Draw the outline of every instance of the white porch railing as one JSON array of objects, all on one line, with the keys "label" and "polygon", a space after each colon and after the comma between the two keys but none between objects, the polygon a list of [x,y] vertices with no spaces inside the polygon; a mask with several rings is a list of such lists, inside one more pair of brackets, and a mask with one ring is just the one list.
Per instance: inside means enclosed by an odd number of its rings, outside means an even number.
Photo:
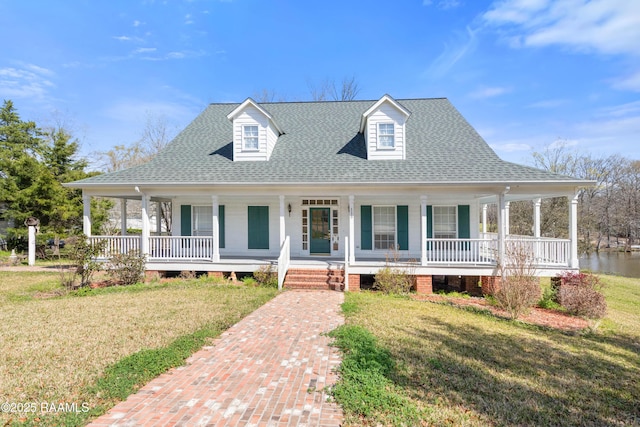
[{"label": "white porch railing", "polygon": [[436,264],[458,264],[489,265],[494,264],[497,251],[497,240],[489,239],[435,239],[431,238],[426,240],[426,262]]},{"label": "white porch railing", "polygon": [[[511,252],[515,252],[516,247],[524,247],[528,252],[532,254],[535,264],[542,266],[568,266],[570,261],[571,240],[564,239],[518,235],[509,235],[505,237],[505,244],[507,253]],[[488,239],[498,239],[497,233],[481,233],[481,235]]]},{"label": "white porch railing", "polygon": [[526,252],[532,254],[533,259],[535,264],[541,266],[547,266],[568,265],[570,258],[570,239],[565,239],[543,238],[544,237],[537,238],[529,236],[518,236],[512,235],[505,238],[506,253],[516,253],[516,248],[524,248]]},{"label": "white porch railing", "polygon": [[286,236],[280,250],[280,254],[278,258],[278,289],[281,290],[288,270],[290,265],[290,240],[289,236]]},{"label": "white porch railing", "polygon": [[87,239],[90,246],[103,245],[99,258],[110,258],[112,255],[117,254],[128,253],[132,251],[136,251],[139,252],[141,247],[141,235],[133,235],[131,236],[92,236]]},{"label": "white porch railing", "polygon": [[[479,266],[496,265],[498,252],[498,242],[496,233],[483,233],[481,238],[473,239],[426,239],[426,249],[424,265],[462,265]],[[211,260],[213,252],[213,236],[149,236],[149,259],[158,261],[183,260]],[[535,265],[542,267],[568,266],[570,261],[570,240],[566,239],[542,238],[510,235],[505,238],[505,254],[515,253],[517,248],[523,248],[533,256]],[[106,259],[117,253],[139,252],[141,248],[141,236],[93,236],[88,238],[90,244],[100,244],[104,245],[99,258]],[[287,235],[280,250],[278,261],[278,283],[281,287],[291,262],[290,255],[290,237]],[[345,276],[348,275],[349,264],[348,249],[345,254]],[[345,248],[349,248],[349,240],[345,239]]]},{"label": "white porch railing", "polygon": [[150,236],[149,241],[149,258],[162,259],[211,259],[213,251],[213,237],[209,236]]}]

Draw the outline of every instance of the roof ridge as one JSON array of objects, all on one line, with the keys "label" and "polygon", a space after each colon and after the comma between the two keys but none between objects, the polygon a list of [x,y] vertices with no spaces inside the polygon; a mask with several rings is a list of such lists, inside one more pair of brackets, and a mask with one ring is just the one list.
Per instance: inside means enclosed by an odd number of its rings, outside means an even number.
[{"label": "roof ridge", "polygon": [[[342,100],[310,100],[278,101],[261,102],[252,98],[256,103],[261,105],[270,104],[317,104],[340,103],[345,103],[374,102],[378,101],[383,97],[375,99],[364,99]],[[420,98],[393,98],[397,101],[418,101],[441,100],[448,100],[448,97],[422,97]],[[207,105],[240,105],[245,100],[237,102],[212,102]]]}]

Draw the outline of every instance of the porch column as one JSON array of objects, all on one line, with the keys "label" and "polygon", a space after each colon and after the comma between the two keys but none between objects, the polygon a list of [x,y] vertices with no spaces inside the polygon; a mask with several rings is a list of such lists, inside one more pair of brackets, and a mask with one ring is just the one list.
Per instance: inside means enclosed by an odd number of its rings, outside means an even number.
[{"label": "porch column", "polygon": [[212,254],[211,258],[212,262],[219,262],[220,260],[219,232],[219,203],[218,196],[212,194]]},{"label": "porch column", "polygon": [[505,205],[504,230],[505,234],[507,237],[510,233],[510,202],[506,202]]},{"label": "porch column", "polygon": [[578,229],[577,225],[578,199],[578,193],[568,196],[570,209],[569,212],[569,227],[570,249],[570,257],[569,268],[579,268],[578,251]]},{"label": "porch column", "polygon": [[426,243],[427,235],[427,196],[420,196],[421,206],[421,219],[420,236],[421,260],[421,265],[426,265],[427,261],[427,241]]},{"label": "porch column", "polygon": [[354,195],[350,195],[349,198],[349,248],[347,249],[349,253],[349,263],[355,263],[355,234],[354,201],[355,198]]},{"label": "porch column", "polygon": [[150,198],[147,194],[142,194],[141,214],[142,218],[142,231],[140,248],[142,256],[149,256],[149,241],[150,231],[149,210]]},{"label": "porch column", "polygon": [[286,237],[285,222],[285,196],[280,194],[279,199],[280,210],[279,227],[279,235],[280,239],[279,241],[280,247],[282,246],[284,242]]},{"label": "porch column", "polygon": [[540,230],[541,216],[540,214],[541,210],[541,202],[542,200],[543,199],[539,198],[534,200],[534,219],[533,217],[534,223],[534,237],[539,238],[541,234]]},{"label": "porch column", "polygon": [[91,223],[91,197],[83,192],[83,232],[85,236],[90,237],[91,235],[92,224]]},{"label": "porch column", "polygon": [[123,198],[119,201],[121,201],[121,236],[125,236],[127,233],[127,199]]},{"label": "porch column", "polygon": [[160,236],[162,231],[162,210],[161,206],[162,202],[159,200],[156,204],[156,232],[158,236]]},{"label": "porch column", "polygon": [[498,225],[498,261],[497,259],[498,265],[502,265],[505,258],[505,232],[506,206],[505,197],[508,192],[510,188],[506,186],[505,191],[498,194],[498,207],[497,205],[498,213],[497,217]]},{"label": "porch column", "polygon": [[482,229],[483,233],[487,233],[488,232],[487,227],[487,214],[488,206],[487,204],[483,204],[482,209]]}]

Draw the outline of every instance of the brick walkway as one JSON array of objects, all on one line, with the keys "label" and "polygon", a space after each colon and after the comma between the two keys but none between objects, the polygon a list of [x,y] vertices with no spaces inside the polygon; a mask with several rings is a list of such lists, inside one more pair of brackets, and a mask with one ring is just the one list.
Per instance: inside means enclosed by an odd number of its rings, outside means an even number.
[{"label": "brick walkway", "polygon": [[222,334],[213,344],[195,353],[187,362],[187,366],[176,368],[158,377],[93,422],[93,426],[191,425],[199,426],[339,426],[342,421],[342,411],[336,404],[328,402],[324,389],[336,382],[335,368],[341,363],[338,350],[329,346],[330,339],[322,335],[343,323],[339,305],[343,302],[343,293],[329,291],[285,291]]}]

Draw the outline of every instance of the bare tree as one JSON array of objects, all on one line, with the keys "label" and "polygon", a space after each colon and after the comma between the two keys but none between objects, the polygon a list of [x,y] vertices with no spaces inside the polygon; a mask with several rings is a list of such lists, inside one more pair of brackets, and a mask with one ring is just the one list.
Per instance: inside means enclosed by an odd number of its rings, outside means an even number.
[{"label": "bare tree", "polygon": [[[167,146],[176,133],[176,127],[169,124],[169,120],[163,115],[158,116],[148,113],[145,124],[139,139],[130,145],[117,145],[110,150],[97,153],[97,158],[101,161],[103,169],[108,172],[112,172],[146,163]],[[162,202],[160,205],[160,212],[158,216],[162,221],[166,230],[170,232],[172,224],[171,207],[171,202]],[[120,202],[118,201],[114,206],[111,213],[111,217],[117,219],[120,214]],[[132,204],[132,209],[139,210],[138,206]]]},{"label": "bare tree", "polygon": [[309,90],[313,101],[324,101],[328,100],[339,101],[347,101],[354,100],[360,92],[360,88],[354,76],[343,78],[340,86],[337,85],[334,79],[325,78],[318,86],[308,81]]}]

